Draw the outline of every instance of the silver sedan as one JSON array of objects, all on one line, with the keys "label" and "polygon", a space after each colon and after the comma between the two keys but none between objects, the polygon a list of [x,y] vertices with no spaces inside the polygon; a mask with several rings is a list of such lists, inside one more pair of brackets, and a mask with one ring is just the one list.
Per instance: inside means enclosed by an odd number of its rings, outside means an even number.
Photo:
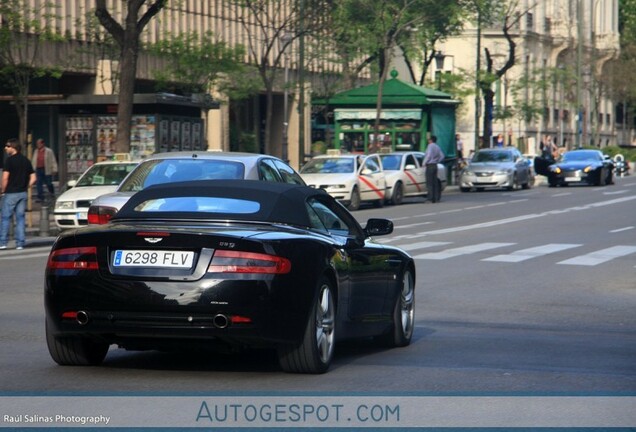
[{"label": "silver sedan", "polygon": [[487,188],[503,188],[509,190],[513,190],[519,187],[526,189],[530,188],[534,183],[534,175],[533,177],[530,161],[526,158],[514,147],[504,147],[506,148],[488,149],[482,149],[477,151],[472,158],[470,163],[462,171],[460,175],[460,191],[467,192],[473,189],[480,190]]},{"label": "silver sedan", "polygon": [[88,224],[106,224],[130,198],[135,193],[151,185],[196,180],[233,179],[246,179],[306,185],[299,174],[286,163],[276,157],[259,154],[232,152],[170,152],[156,154],[142,161],[123,181],[115,192],[103,195],[94,200],[88,210]]}]

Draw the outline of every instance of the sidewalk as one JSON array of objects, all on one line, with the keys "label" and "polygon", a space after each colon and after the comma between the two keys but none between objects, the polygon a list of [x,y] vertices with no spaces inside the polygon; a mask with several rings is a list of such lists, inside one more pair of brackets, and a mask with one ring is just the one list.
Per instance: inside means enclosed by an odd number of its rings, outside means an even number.
[{"label": "sidewalk", "polygon": [[[32,199],[31,211],[27,210],[25,217],[26,221],[26,242],[25,249],[32,247],[51,246],[60,232],[54,221],[53,212],[53,203],[48,206],[48,226],[41,223],[42,207],[43,203],[37,203]],[[8,245],[8,249],[15,249],[14,228],[11,227]]]}]

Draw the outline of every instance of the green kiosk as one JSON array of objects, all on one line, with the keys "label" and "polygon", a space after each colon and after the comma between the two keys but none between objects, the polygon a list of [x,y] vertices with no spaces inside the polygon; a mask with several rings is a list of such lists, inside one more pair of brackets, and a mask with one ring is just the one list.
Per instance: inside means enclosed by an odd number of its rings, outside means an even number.
[{"label": "green kiosk", "polygon": [[459,102],[446,93],[408,83],[397,78],[397,71],[393,70],[390,79],[386,80],[383,90],[381,115],[377,138],[374,129],[377,114],[376,107],[378,92],[378,83],[340,93],[328,99],[315,100],[313,105],[328,105],[329,110],[333,110],[334,128],[334,148],[349,152],[363,153],[408,150],[425,151],[428,135],[436,135],[440,146],[446,155],[447,161],[452,163],[456,157],[455,132],[455,111]]}]

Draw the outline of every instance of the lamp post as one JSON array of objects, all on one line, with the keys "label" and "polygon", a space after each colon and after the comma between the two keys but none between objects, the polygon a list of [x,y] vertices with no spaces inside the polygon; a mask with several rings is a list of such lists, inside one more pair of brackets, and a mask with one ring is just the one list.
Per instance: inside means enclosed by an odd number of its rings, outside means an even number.
[{"label": "lamp post", "polygon": [[441,91],[442,77],[442,72],[443,72],[445,56],[442,51],[436,51],[435,55],[434,56],[436,63],[436,67],[437,89]]},{"label": "lamp post", "polygon": [[480,110],[481,106],[480,101],[480,70],[481,64],[480,60],[481,40],[481,12],[479,6],[477,12],[477,13],[476,56],[475,86],[475,110],[474,117],[475,139],[475,151],[481,147],[480,143],[479,134],[480,130],[479,126],[480,116]]},{"label": "lamp post", "polygon": [[287,51],[287,46],[291,43],[292,37],[289,33],[285,32],[280,36],[280,48],[283,52],[284,60],[284,90],[283,113],[282,147],[282,159],[286,162],[288,162],[288,151],[289,143],[288,134],[289,120],[288,105],[289,91],[288,87],[289,79],[289,55]]}]

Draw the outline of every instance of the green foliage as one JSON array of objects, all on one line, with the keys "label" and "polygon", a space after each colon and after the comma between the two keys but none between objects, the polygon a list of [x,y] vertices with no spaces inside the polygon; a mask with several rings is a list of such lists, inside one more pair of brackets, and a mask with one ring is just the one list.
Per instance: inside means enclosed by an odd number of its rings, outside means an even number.
[{"label": "green foliage", "polygon": [[[601,149],[604,154],[608,155],[612,158],[618,154],[620,154],[625,157],[625,159],[632,162],[636,162],[636,148],[628,148],[617,146],[608,146]],[[594,149],[599,149],[594,147],[588,147]],[[632,173],[633,175],[633,170]]]},{"label": "green foliage", "polygon": [[622,44],[632,44],[636,43],[636,0],[619,0],[619,28]]},{"label": "green foliage", "polygon": [[193,32],[172,37],[168,34],[160,41],[155,44],[146,47],[149,52],[165,60],[167,64],[165,68],[154,72],[156,79],[164,89],[177,82],[185,92],[196,93],[207,92],[222,74],[234,74],[243,72],[242,61],[246,50],[242,46],[230,47],[224,42],[217,39],[213,33],[208,32],[203,35]]}]

